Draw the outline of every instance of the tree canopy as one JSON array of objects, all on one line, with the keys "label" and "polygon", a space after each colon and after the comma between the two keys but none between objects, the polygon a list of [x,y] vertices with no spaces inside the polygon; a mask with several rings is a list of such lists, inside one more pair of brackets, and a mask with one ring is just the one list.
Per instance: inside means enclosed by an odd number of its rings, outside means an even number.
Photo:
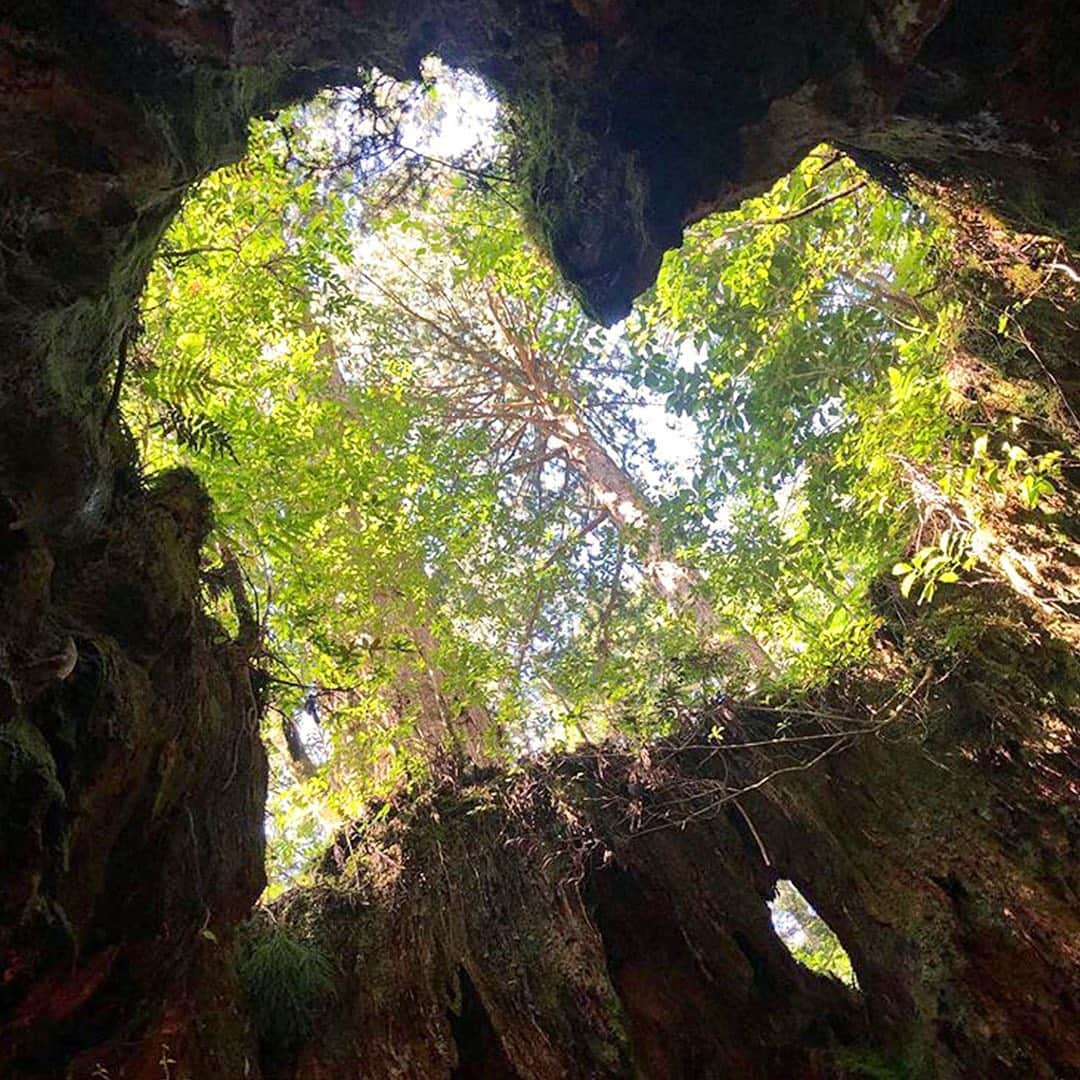
[{"label": "tree canopy", "polygon": [[1055,457],[1029,455],[958,395],[947,370],[964,323],[964,309],[941,287],[942,227],[917,206],[876,186],[844,155],[821,146],[764,195],[694,226],[631,316],[610,331],[592,324],[554,271],[519,211],[512,162],[495,130],[441,153],[438,134],[461,124],[461,94],[484,102],[482,89],[446,76],[412,92],[376,76],[368,87],[256,125],[247,159],[206,179],[169,232],[142,302],[143,331],[132,349],[123,408],[150,471],[190,464],[205,481],[217,513],[205,583],[209,600],[234,632],[253,622],[271,694],[266,733],[272,750],[271,851],[278,878],[296,878],[335,822],[363,814],[370,801],[426,773],[586,740],[637,740],[679,728],[698,706],[751,691],[764,701],[816,685],[868,655],[883,617],[875,592],[885,586],[923,603],[969,576],[981,557],[976,516],[930,527],[926,491],[970,495],[979,484],[1037,509],[1054,494]]}]

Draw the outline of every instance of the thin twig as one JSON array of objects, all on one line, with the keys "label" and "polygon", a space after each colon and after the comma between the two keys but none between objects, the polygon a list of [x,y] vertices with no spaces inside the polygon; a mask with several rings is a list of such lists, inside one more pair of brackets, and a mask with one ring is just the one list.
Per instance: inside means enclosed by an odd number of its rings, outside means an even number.
[{"label": "thin twig", "polygon": [[714,240],[720,240],[746,230],[764,228],[792,221],[809,215],[831,203],[850,196],[868,185],[865,179],[857,182],[840,191],[829,194],[801,208],[770,218],[762,218],[749,220],[730,227],[718,233]]}]

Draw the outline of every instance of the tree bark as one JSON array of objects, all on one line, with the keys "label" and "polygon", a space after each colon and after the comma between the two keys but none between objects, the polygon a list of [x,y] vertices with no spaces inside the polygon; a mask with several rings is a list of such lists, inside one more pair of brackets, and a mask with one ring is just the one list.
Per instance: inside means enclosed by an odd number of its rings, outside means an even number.
[{"label": "tree bark", "polygon": [[[849,685],[782,715],[738,709],[717,717],[728,733],[720,744],[687,733],[640,756],[603,748],[564,756],[513,777],[485,778],[392,807],[382,823],[344,832],[326,858],[319,886],[283,898],[277,915],[341,962],[342,976],[324,1028],[288,1062],[267,1060],[268,1075],[303,1078],[330,1076],[691,1077],[859,1076],[874,1068],[927,1077],[1071,1077],[1080,1071],[1080,1043],[1073,1023],[1077,1001],[1076,818],[1057,807],[1074,805],[1080,770],[1069,709],[1036,715],[1029,704],[1060,678],[1072,662],[1065,650],[1019,648],[1022,636],[989,630],[951,678],[928,671],[909,693],[888,684]],[[777,879],[791,879],[831,925],[852,957],[861,989],[853,991],[794,962],[771,927],[766,901]]]}]

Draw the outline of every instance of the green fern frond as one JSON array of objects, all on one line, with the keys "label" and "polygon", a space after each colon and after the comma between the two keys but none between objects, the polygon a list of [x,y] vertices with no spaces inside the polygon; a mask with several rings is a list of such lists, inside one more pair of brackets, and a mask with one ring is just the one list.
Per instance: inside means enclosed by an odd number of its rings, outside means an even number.
[{"label": "green fern frond", "polygon": [[237,461],[229,432],[216,421],[204,414],[187,412],[173,401],[162,401],[157,403],[159,418],[154,426],[176,439],[180,445],[197,453],[206,453],[213,457],[228,456]]},{"label": "green fern frond", "polygon": [[283,927],[259,920],[248,924],[241,936],[238,950],[237,969],[260,1042],[268,1052],[276,1056],[289,1053],[300,1042],[312,1034],[322,1005],[334,991],[334,969],[331,961],[320,948]]}]

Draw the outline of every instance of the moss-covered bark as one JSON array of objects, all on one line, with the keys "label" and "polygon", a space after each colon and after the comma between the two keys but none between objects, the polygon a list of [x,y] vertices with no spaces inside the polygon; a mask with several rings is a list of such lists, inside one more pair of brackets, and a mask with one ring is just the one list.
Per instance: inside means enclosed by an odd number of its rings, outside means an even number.
[{"label": "moss-covered bark", "polygon": [[[1051,646],[1008,600],[997,609],[969,612],[971,632],[963,644],[929,657],[920,677],[844,685],[783,712],[718,710],[719,740],[691,732],[636,756],[608,749],[560,757],[512,776],[479,775],[459,787],[423,794],[343,834],[327,857],[319,886],[284,897],[273,919],[335,961],[337,996],[326,997],[316,1037],[265,1064],[273,1076],[766,1077],[788,1076],[1061,1077],[1080,1071],[1080,1045],[1073,1022],[1080,985],[1076,967],[1080,760],[1075,743],[1078,666],[1068,651]],[[791,879],[833,927],[854,960],[859,993],[797,965],[772,929],[765,901],[778,878]],[[783,718],[787,743],[767,746]],[[912,662],[927,640],[908,643]]]},{"label": "moss-covered bark", "polygon": [[315,1077],[529,1076],[558,1077],[830,1075],[828,1046],[853,1039],[862,1027],[855,996],[839,984],[800,967],[773,933],[751,853],[722,817],[683,830],[663,830],[632,838],[625,824],[625,763],[609,760],[606,780],[599,781],[600,760],[581,758],[512,777],[494,776],[412,801],[381,824],[343,836],[329,856],[321,885],[284,898],[274,915],[338,963],[338,996],[326,1000],[317,1035],[284,1059],[266,1061],[268,1075]]},{"label": "moss-covered bark", "polygon": [[[29,528],[5,533],[1,598],[4,627],[20,627],[21,637],[5,641],[6,695],[0,722],[0,853],[5,871],[0,886],[0,944],[4,973],[0,999],[0,1075],[56,1076],[70,1063],[78,1071],[82,1048],[97,1041],[118,1040],[137,1058],[141,1028],[168,1026],[173,1050],[189,1044],[191,1034],[167,1018],[186,997],[205,1001],[213,986],[232,979],[226,947],[233,928],[262,887],[260,818],[265,795],[265,763],[258,735],[259,708],[245,655],[197,606],[199,548],[209,524],[209,504],[193,475],[178,472],[118,494],[110,516],[89,542],[49,545]],[[65,654],[65,644],[74,648],[74,669],[62,680],[39,656]],[[82,1068],[108,1064],[110,1053],[94,1051]],[[204,1048],[212,1056],[223,1052],[211,1040]],[[161,1055],[155,1039],[145,1054]]]}]

